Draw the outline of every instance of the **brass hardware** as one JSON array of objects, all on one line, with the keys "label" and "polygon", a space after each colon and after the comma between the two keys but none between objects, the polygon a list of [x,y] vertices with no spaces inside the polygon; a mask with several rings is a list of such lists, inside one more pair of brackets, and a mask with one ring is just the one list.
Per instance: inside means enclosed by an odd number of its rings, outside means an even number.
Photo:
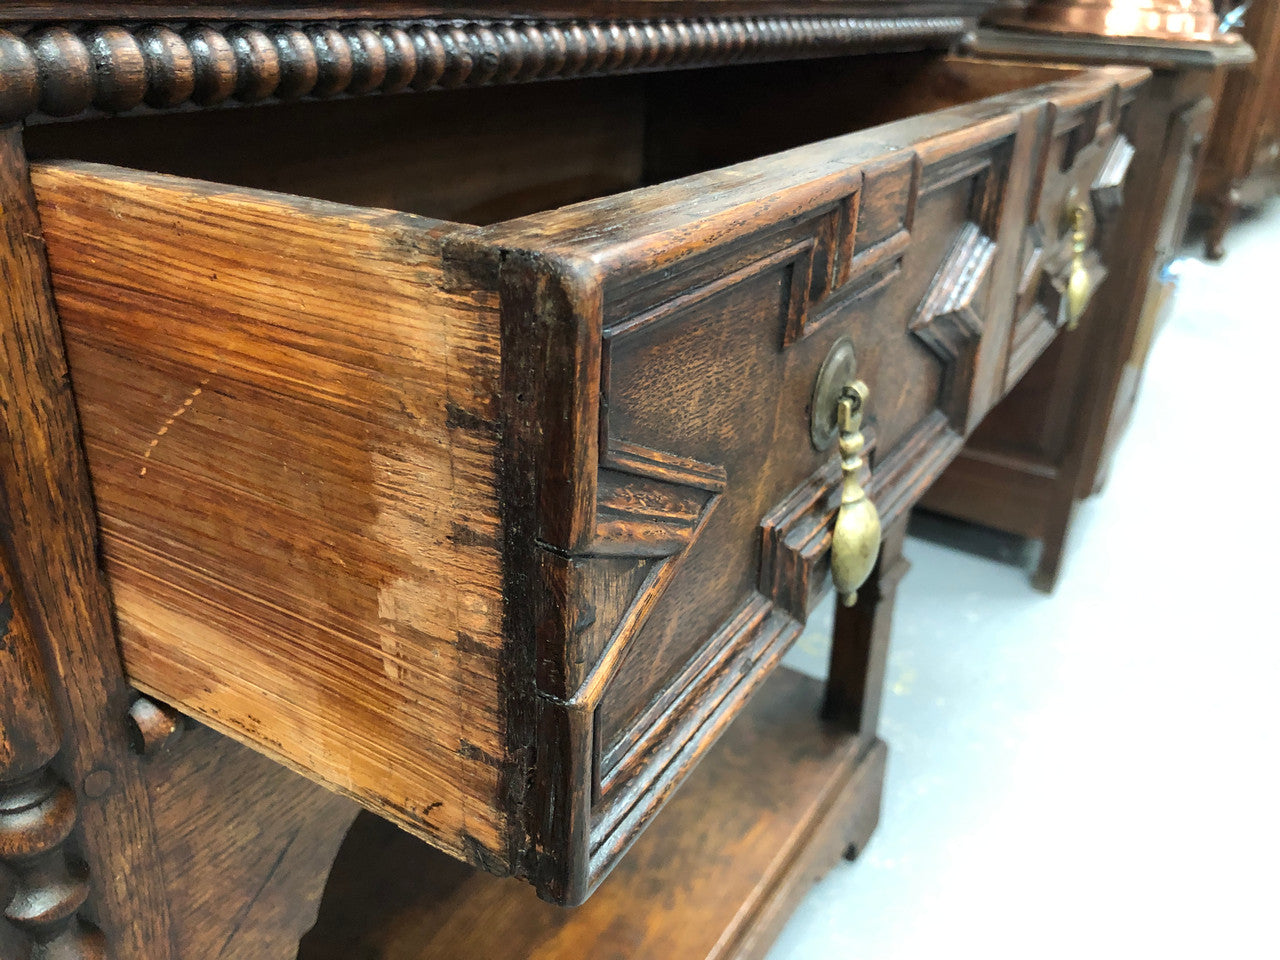
[{"label": "brass hardware", "polygon": [[831,549],[832,577],[841,602],[851,607],[856,600],[856,593],[874,568],[880,545],[881,530],[878,512],[862,488],[859,476],[864,464],[862,453],[865,441],[861,431],[863,412],[869,391],[865,383],[855,379],[856,361],[852,340],[844,336],[833,344],[818,373],[811,400],[810,436],[815,449],[826,450],[838,439],[843,475],[840,506],[837,514]]},{"label": "brass hardware", "polygon": [[842,336],[832,346],[818,373],[811,400],[810,419],[810,436],[814,448],[820,451],[828,450],[836,439],[838,431],[838,405],[843,392],[855,379],[856,363],[852,339]]},{"label": "brass hardware", "polygon": [[1073,252],[1066,292],[1067,330],[1071,331],[1076,329],[1080,320],[1084,313],[1092,294],[1093,280],[1085,261],[1085,256],[1089,241],[1089,235],[1085,225],[1087,213],[1085,206],[1077,204],[1071,211],[1072,247]]},{"label": "brass hardware", "polygon": [[836,418],[843,475],[841,501],[835,524],[831,552],[832,577],[842,604],[850,607],[856,602],[857,592],[874,568],[881,541],[881,528],[878,512],[862,488],[859,477],[863,464],[864,439],[861,430],[863,408],[868,395],[868,388],[863,382],[857,381],[843,386],[838,400]]}]

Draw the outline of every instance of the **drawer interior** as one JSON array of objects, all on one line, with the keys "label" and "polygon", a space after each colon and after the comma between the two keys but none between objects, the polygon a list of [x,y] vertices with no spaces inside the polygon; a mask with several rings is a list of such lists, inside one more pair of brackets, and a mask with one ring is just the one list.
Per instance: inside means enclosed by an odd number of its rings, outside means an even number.
[{"label": "drawer interior", "polygon": [[26,136],[32,161],[63,159],[92,161],[363,206],[390,209],[480,226],[673,179],[901,119],[1072,76],[1079,68],[972,61],[926,52],[560,82],[283,106],[131,117],[31,127]]}]

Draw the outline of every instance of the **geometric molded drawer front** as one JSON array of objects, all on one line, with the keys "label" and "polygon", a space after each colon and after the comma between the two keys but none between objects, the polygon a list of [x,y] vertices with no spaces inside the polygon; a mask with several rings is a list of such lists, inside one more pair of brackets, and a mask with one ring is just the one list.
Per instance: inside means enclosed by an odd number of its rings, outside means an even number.
[{"label": "geometric molded drawer front", "polygon": [[1041,169],[1028,206],[1027,226],[1023,234],[1017,305],[1005,381],[1010,387],[1019,380],[1068,319],[1066,290],[1073,263],[1072,232],[1069,208],[1082,208],[1091,237],[1084,259],[1094,289],[1107,273],[1098,252],[1105,244],[1122,202],[1124,185],[1135,150],[1124,132],[1129,100],[1119,96],[1100,100],[1085,96],[1055,103],[1047,127],[1047,142],[1041,153]]},{"label": "geometric molded drawer front", "polygon": [[581,902],[615,863],[798,634],[814,598],[823,591],[840,475],[835,453],[810,443],[810,398],[820,365],[838,339],[853,340],[859,378],[867,382],[868,491],[890,520],[912,503],[1002,391],[1032,209],[1062,178],[1042,182],[1052,117],[1093,111],[1104,134],[1147,74],[1116,67],[907,119],[673,181],[481,227],[84,163],[44,163],[32,169],[101,522],[102,544],[130,678],[140,687],[362,803],[459,858],[530,879],[549,900]]}]

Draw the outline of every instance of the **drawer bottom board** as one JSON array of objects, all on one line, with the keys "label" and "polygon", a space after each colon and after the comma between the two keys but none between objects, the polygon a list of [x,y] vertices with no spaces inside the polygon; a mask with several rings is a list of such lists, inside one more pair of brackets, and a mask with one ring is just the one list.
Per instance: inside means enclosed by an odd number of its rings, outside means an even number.
[{"label": "drawer bottom board", "polygon": [[519,882],[495,878],[437,852],[384,821],[362,813],[337,860],[314,928],[303,942],[297,960],[348,960],[353,956],[375,956],[383,960],[564,960],[640,960],[762,958],[803,893],[850,848],[862,849],[878,821],[886,748],[823,724],[817,718],[824,685],[783,668],[767,680],[726,734],[604,883],[582,907],[566,909],[538,900],[532,888]]}]

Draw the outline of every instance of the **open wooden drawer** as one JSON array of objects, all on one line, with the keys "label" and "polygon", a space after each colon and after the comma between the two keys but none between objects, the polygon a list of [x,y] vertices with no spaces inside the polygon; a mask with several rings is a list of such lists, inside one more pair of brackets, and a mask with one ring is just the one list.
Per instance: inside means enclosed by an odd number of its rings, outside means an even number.
[{"label": "open wooden drawer", "polygon": [[580,902],[619,857],[795,637],[824,581],[839,469],[833,450],[810,442],[810,400],[819,367],[838,338],[850,337],[869,400],[873,497],[890,520],[911,503],[1004,389],[1015,314],[1061,278],[1070,237],[1053,225],[1069,196],[1115,203],[1118,128],[1146,72],[1010,67],[918,56],[826,62],[248,111],[107,121],[29,130],[34,180],[87,448],[126,665],[136,685],[359,801],[441,848],[496,872],[528,876],[548,900]]}]

